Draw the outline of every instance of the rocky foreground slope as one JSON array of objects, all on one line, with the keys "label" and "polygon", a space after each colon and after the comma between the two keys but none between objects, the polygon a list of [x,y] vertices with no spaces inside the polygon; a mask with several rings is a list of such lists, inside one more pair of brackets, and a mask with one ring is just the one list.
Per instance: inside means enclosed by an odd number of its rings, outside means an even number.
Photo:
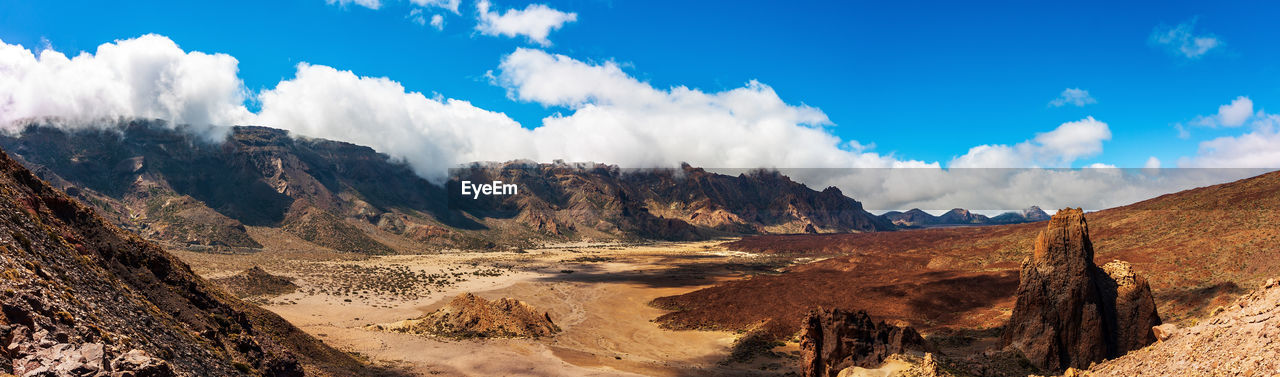
[{"label": "rocky foreground slope", "polygon": [[1192,326],[1184,328],[1168,328],[1161,341],[1153,345],[1130,353],[1122,357],[1099,364],[1084,374],[1093,376],[1280,376],[1280,283],[1270,279],[1262,288],[1244,296],[1226,306],[1218,308],[1215,314]]},{"label": "rocky foreground slope", "polygon": [[273,227],[325,249],[375,254],[445,247],[481,247],[503,244],[519,246],[532,240],[619,239],[697,239],[727,234],[876,231],[893,229],[892,224],[863,210],[861,204],[831,187],[818,192],[776,173],[758,172],[729,177],[692,168],[627,171],[602,164],[531,163],[477,164],[458,173],[479,182],[500,179],[521,185],[521,195],[501,199],[496,208],[470,208],[451,204],[445,187],[421,179],[408,165],[363,146],[291,135],[285,131],[262,127],[233,127],[225,141],[212,143],[159,121],[134,120],[95,128],[69,131],[33,123],[15,135],[0,136],[0,145],[40,176],[77,199],[101,209],[102,215],[148,238],[192,247],[251,250],[262,247],[251,227]]},{"label": "rocky foreground slope", "polygon": [[93,211],[46,184],[16,162],[0,152],[0,288],[0,372],[23,376],[69,375],[86,376],[230,376],[253,375],[278,376],[327,375],[343,376],[368,374],[359,362],[307,335],[274,314],[245,303],[216,288],[193,273],[189,267],[150,242],[114,226]]}]

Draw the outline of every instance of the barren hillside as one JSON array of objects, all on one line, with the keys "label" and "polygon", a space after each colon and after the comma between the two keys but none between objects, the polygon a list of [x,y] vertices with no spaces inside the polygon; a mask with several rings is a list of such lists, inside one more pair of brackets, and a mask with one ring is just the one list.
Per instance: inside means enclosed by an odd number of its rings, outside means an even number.
[{"label": "barren hillside", "polygon": [[[664,325],[677,328],[743,329],[763,323],[780,337],[796,332],[800,315],[811,308],[825,306],[852,310],[865,309],[875,317],[905,320],[924,329],[993,327],[1001,325],[1012,308],[1018,263],[1029,254],[1039,223],[987,227],[926,229],[879,233],[816,235],[767,235],[751,237],[726,244],[730,249],[766,253],[792,253],[831,258],[788,268],[784,273],[725,283],[711,288],[656,300],[656,306],[676,310],[658,319]],[[1087,214],[1099,266],[1113,260],[1124,260],[1149,279],[1165,321],[1180,323],[1199,318],[1280,270],[1280,261],[1273,257],[1280,245],[1280,171],[1238,181],[1183,191],[1120,207]]]}]

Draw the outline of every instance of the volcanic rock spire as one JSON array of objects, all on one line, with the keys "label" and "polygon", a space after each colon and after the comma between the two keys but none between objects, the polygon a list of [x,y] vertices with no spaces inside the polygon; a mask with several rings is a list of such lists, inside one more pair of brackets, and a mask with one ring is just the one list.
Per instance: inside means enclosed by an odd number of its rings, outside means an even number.
[{"label": "volcanic rock spire", "polygon": [[1067,208],[1055,214],[1035,241],[1033,255],[1023,262],[1015,307],[1002,339],[1003,344],[1019,351],[1033,364],[1044,369],[1059,370],[1069,367],[1085,368],[1091,363],[1118,356],[1132,349],[1139,348],[1155,340],[1150,327],[1160,324],[1149,287],[1144,279],[1134,273],[1127,263],[1115,262],[1100,269],[1094,262],[1094,250],[1088,234],[1088,227],[1082,210]]}]

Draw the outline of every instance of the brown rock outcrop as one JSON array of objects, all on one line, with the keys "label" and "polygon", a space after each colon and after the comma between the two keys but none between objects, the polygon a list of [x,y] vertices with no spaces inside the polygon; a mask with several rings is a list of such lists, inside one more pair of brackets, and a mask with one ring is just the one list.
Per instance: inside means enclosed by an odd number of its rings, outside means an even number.
[{"label": "brown rock outcrop", "polygon": [[456,297],[441,309],[420,318],[402,321],[389,324],[371,326],[377,330],[421,334],[427,334],[453,338],[498,337],[521,338],[535,338],[553,335],[561,330],[551,319],[549,313],[537,311],[534,307],[518,300],[507,298],[491,301],[486,300],[467,292]]},{"label": "brown rock outcrop", "polygon": [[932,350],[916,330],[908,326],[900,327],[882,322],[874,322],[864,311],[850,312],[837,309],[827,309],[810,313],[802,324],[803,332],[801,341],[803,370],[806,377],[835,377],[844,369],[850,367],[873,367],[878,365],[891,355],[909,350]]},{"label": "brown rock outcrop", "polygon": [[1033,255],[1023,262],[1015,307],[1002,338],[1004,344],[1022,353],[1033,364],[1043,369],[1062,370],[1070,367],[1085,368],[1091,363],[1118,356],[1129,350],[1139,348],[1154,341],[1150,328],[1160,323],[1147,281],[1134,274],[1129,266],[1123,262],[1110,264],[1106,270],[1093,263],[1094,253],[1083,210],[1067,208],[1056,213],[1036,239]]},{"label": "brown rock outcrop", "polygon": [[1156,305],[1147,280],[1133,272],[1132,267],[1126,262],[1116,260],[1103,265],[1102,269],[1107,275],[1107,279],[1102,280],[1104,297],[1114,297],[1115,327],[1116,340],[1114,357],[1143,347],[1157,341],[1152,327],[1161,325],[1161,320],[1157,313]]}]

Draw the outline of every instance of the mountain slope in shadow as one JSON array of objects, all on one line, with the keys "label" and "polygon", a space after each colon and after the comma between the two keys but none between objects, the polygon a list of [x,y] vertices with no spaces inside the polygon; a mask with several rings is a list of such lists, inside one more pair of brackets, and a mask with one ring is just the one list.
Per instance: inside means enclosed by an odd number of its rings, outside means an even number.
[{"label": "mountain slope in shadow", "polygon": [[90,209],[45,183],[15,161],[0,152],[0,274],[0,309],[0,338],[6,342],[0,350],[11,363],[0,365],[3,372],[24,375],[40,368],[58,373],[77,370],[87,373],[131,370],[141,375],[243,376],[366,375],[374,373],[360,362],[306,334],[274,314],[240,301],[195,275],[189,267],[154,244],[117,227]]}]

